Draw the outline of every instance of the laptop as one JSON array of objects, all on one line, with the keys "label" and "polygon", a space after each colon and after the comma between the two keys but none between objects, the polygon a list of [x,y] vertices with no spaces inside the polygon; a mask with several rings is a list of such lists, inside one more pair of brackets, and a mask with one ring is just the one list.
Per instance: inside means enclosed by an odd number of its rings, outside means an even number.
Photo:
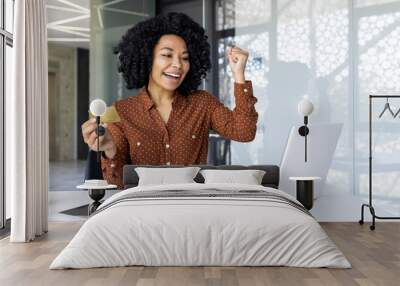
[{"label": "laptop", "polygon": [[343,125],[342,123],[331,123],[329,124],[313,124],[307,125],[310,131],[307,137],[307,162],[305,162],[305,138],[299,134],[298,127],[292,127],[290,131],[285,151],[284,151],[280,167],[280,180],[279,189],[280,189],[292,195],[296,196],[296,182],[288,179],[289,177],[306,176],[316,176],[322,179],[314,182],[314,199],[318,197],[321,193],[325,184],[327,174],[329,170],[337,144]]}]

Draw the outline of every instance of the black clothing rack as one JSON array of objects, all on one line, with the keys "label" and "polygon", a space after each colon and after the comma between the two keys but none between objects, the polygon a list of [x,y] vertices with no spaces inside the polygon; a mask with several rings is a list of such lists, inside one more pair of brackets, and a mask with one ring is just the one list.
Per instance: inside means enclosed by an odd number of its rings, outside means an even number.
[{"label": "black clothing rack", "polygon": [[381,219],[385,220],[396,219],[400,219],[400,217],[384,217],[376,215],[372,200],[372,105],[373,99],[380,99],[385,98],[383,99],[396,98],[400,98],[400,95],[369,95],[369,203],[367,204],[362,204],[361,209],[361,219],[359,220],[359,224],[363,225],[364,221],[364,207],[368,207],[372,216],[372,224],[370,227],[371,231],[375,229],[375,219]]}]

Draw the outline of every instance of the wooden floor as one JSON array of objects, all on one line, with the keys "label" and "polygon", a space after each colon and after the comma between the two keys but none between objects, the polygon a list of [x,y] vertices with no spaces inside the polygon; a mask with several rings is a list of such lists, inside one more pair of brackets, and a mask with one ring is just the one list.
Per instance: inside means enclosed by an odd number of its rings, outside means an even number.
[{"label": "wooden floor", "polygon": [[348,270],[336,269],[314,269],[279,267],[132,267],[77,270],[48,270],[49,264],[73,236],[82,224],[77,222],[50,223],[50,232],[45,236],[29,244],[10,244],[8,238],[0,241],[0,286],[35,285],[69,286],[82,285],[135,285],[139,286],[162,285],[172,286],[187,285],[225,285],[229,286],[240,285],[258,286],[265,285],[381,285],[388,286],[393,285],[400,286],[400,222],[378,222],[376,231],[370,231],[367,225],[360,226],[356,223],[323,223],[322,225],[332,239],[344,253],[352,264],[353,268]]}]

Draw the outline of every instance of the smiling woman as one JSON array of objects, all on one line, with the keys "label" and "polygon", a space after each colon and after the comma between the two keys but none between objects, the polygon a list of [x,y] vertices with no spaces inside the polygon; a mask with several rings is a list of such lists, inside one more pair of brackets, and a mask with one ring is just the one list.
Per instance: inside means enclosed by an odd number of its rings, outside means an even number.
[{"label": "smiling woman", "polygon": [[[102,151],[102,168],[104,177],[109,183],[116,184],[122,189],[122,166],[129,163],[145,165],[174,165],[207,164],[209,130],[214,130],[225,138],[242,142],[252,141],[255,136],[258,115],[254,106],[257,100],[253,95],[251,82],[245,80],[244,74],[248,53],[237,46],[226,50],[235,84],[236,107],[233,111],[224,106],[216,97],[198,88],[211,66],[210,57],[210,48],[204,29],[185,14],[179,13],[164,14],[139,23],[127,31],[114,51],[118,56],[120,62],[119,69],[125,80],[128,89],[141,88],[137,95],[113,103],[121,119],[119,123],[111,123],[107,126],[105,134],[100,137],[100,151]],[[96,122],[89,120],[82,125],[82,133],[86,144],[93,150],[97,150],[96,137]]]}]

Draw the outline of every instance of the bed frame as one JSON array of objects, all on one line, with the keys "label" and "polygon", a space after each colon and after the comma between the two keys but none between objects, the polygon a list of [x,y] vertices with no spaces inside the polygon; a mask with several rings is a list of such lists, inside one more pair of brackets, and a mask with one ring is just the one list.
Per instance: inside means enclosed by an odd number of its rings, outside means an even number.
[{"label": "bed frame", "polygon": [[[188,165],[191,166],[196,166],[201,168],[202,170],[207,169],[232,170],[239,170],[254,169],[267,171],[262,180],[262,186],[270,187],[278,189],[279,183],[279,167],[275,165],[251,165],[247,166],[241,165],[221,165],[217,166],[207,165]],[[136,167],[161,167],[165,168],[178,167],[185,167],[182,165],[160,166],[146,165],[125,165],[123,169],[123,179],[124,189],[135,187],[138,185],[139,178],[135,170]],[[204,179],[202,175],[198,173],[194,180],[198,183],[204,183]]]}]

